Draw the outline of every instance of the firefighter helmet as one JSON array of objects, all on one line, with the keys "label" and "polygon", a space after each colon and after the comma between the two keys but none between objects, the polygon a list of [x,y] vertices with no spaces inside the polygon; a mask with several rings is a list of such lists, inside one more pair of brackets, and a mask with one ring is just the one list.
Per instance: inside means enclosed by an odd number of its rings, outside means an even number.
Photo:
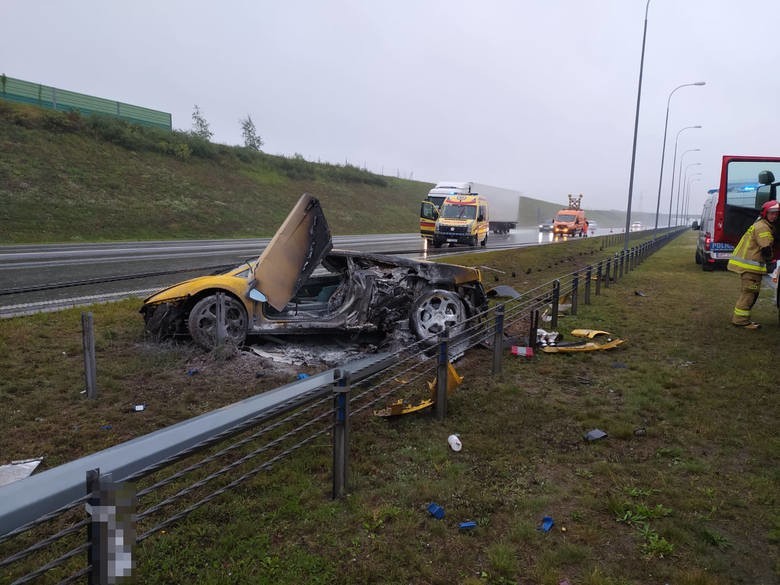
[{"label": "firefighter helmet", "polygon": [[768,213],[773,211],[776,212],[780,212],[780,204],[777,200],[772,200],[764,203],[762,206],[760,214],[762,218],[766,218]]}]

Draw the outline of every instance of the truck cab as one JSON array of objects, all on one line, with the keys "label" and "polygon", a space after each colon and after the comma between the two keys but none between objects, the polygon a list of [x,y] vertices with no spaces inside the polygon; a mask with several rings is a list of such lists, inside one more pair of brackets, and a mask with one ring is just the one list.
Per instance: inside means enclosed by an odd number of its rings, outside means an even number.
[{"label": "truck cab", "polygon": [[486,246],[489,228],[488,201],[476,194],[470,195],[454,195],[446,198],[439,211],[438,218],[435,223],[434,233],[432,242],[435,249],[446,243],[450,245],[461,244],[468,245],[473,247],[479,244]]},{"label": "truck cab", "polygon": [[587,235],[587,220],[585,211],[581,209],[581,205],[582,193],[578,197],[568,194],[569,202],[568,207],[558,211],[553,219],[553,233],[557,236],[583,236]]}]

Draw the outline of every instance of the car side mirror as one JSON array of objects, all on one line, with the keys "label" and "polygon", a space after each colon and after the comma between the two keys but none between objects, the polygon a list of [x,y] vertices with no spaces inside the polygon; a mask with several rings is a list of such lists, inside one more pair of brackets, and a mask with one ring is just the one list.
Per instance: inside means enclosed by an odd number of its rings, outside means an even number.
[{"label": "car side mirror", "polygon": [[477,221],[481,222],[484,221],[484,216],[482,215],[480,215],[477,217]]},{"label": "car side mirror", "polygon": [[267,297],[261,292],[255,288],[251,288],[249,292],[249,299],[259,302],[267,302]]},{"label": "car side mirror", "polygon": [[766,170],[760,172],[758,176],[758,182],[763,185],[771,185],[775,181],[775,177],[772,171]]}]

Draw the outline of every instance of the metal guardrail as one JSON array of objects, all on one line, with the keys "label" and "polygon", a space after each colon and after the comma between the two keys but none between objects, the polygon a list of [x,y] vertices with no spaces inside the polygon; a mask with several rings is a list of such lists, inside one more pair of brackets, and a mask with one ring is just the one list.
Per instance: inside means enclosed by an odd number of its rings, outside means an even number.
[{"label": "metal guardrail", "polygon": [[[235,488],[322,437],[329,436],[333,455],[333,497],[342,497],[346,493],[350,424],[361,415],[392,399],[407,400],[417,396],[424,380],[436,379],[434,413],[439,421],[447,416],[447,365],[457,356],[478,345],[493,349],[492,373],[501,372],[505,330],[527,331],[528,345],[534,345],[540,320],[550,319],[548,328],[556,329],[559,304],[566,298],[570,312],[576,315],[579,303],[590,304],[593,297],[620,279],[683,230],[672,230],[535,288],[472,318],[460,329],[432,343],[418,342],[394,354],[376,355],[271,391],[8,485],[0,489],[0,582],[22,584],[44,578],[48,581],[102,583],[116,582],[118,576],[132,573],[132,546],[158,533],[229,490]],[[539,316],[546,307],[549,314]]]}]

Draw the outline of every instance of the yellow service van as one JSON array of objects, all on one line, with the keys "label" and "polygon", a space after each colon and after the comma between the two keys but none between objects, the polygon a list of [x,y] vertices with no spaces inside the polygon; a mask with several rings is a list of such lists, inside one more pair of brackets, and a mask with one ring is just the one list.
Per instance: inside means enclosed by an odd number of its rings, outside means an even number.
[{"label": "yellow service van", "polygon": [[450,245],[463,244],[474,247],[479,244],[486,246],[489,229],[488,203],[485,198],[476,195],[454,195],[446,198],[439,211],[432,240],[433,245],[436,249],[446,243]]}]

